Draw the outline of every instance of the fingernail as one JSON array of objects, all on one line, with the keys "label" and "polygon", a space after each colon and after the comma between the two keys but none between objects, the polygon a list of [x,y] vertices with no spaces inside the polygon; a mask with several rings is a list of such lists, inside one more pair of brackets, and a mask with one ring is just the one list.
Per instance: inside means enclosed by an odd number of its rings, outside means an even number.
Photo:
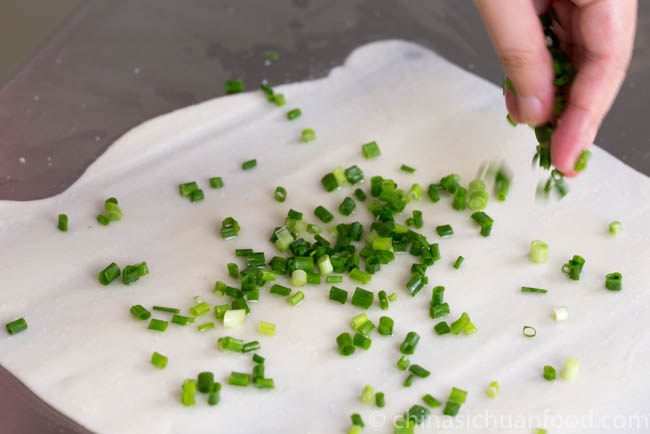
[{"label": "fingernail", "polygon": [[518,97],[518,102],[519,114],[521,118],[522,122],[533,124],[537,124],[542,115],[542,103],[537,97],[533,96],[526,97]]}]

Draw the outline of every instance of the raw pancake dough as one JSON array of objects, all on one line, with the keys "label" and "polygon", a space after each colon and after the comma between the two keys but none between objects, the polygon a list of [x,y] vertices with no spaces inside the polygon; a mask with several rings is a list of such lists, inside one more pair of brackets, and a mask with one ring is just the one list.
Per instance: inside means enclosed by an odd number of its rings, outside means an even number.
[{"label": "raw pancake dough", "polygon": [[[282,109],[269,104],[259,91],[220,98],[158,117],[128,132],[103,154],[71,188],[56,197],[30,202],[0,202],[0,324],[25,316],[30,329],[16,336],[0,334],[0,362],[50,405],[97,433],[334,433],[348,430],[350,413],[361,413],[368,433],[393,432],[389,422],[429,393],[444,402],[452,385],[468,390],[468,400],[454,420],[442,416],[438,408],[417,432],[528,433],[544,425],[552,433],[611,433],[613,420],[649,416],[650,329],[646,326],[649,309],[650,181],[596,146],[587,171],[571,183],[572,191],[563,201],[535,202],[534,190],[543,173],[530,169],[535,137],[528,127],[507,125],[501,90],[419,46],[404,41],[385,41],[362,46],[324,79],[278,87],[289,103]],[[413,258],[405,253],[374,276],[367,289],[396,291],[399,297],[386,313],[396,321],[393,338],[373,334],[372,348],[341,358],[334,339],[360,310],[327,301],[329,285],[305,287],[305,302],[294,308],[264,287],[245,324],[239,329],[218,328],[204,333],[171,323],[165,334],[151,331],[128,313],[133,304],[176,306],[187,312],[197,294],[213,305],[229,301],[211,293],[215,280],[229,281],[225,264],[236,261],[234,248],[264,249],[268,260],[277,252],[267,239],[290,207],[304,212],[307,219],[316,223],[311,211],[320,203],[333,211],[352,188],[325,194],[319,182],[322,175],[338,166],[360,165],[368,188],[370,176],[392,177],[404,189],[417,182],[425,186],[454,171],[467,184],[483,161],[504,159],[514,171],[514,181],[507,202],[490,201],[486,212],[496,220],[490,238],[483,238],[467,212],[454,212],[447,197],[435,205],[424,199],[407,207],[424,211],[424,235],[440,243],[442,259],[429,269],[430,284],[413,299],[404,288]],[[251,372],[251,356],[218,351],[216,338],[228,335],[261,342],[267,375],[276,379],[273,392],[226,385],[230,371]],[[436,336],[428,312],[431,285],[445,284],[452,322],[465,310],[479,329],[477,336]],[[223,384],[220,405],[211,408],[201,394],[192,409],[180,405],[181,382],[207,369]],[[423,337],[410,360],[432,370],[432,375],[404,389],[405,374],[396,368],[399,344],[410,329]],[[147,260],[152,273],[129,287],[117,281],[105,288],[97,282],[97,273],[113,260],[122,266]],[[567,356],[581,359],[578,380],[547,382],[541,377],[543,364],[561,368]],[[117,196],[125,218],[104,228],[94,220],[109,196]],[[179,196],[177,184],[195,179],[205,190],[206,200],[195,204]],[[533,239],[548,241],[551,253],[549,263],[537,266],[526,258]],[[587,258],[581,281],[570,281],[559,269],[575,253]],[[360,392],[367,383],[386,393],[385,409],[360,404]],[[222,218],[234,216],[242,227],[239,238],[225,242],[217,233]],[[605,290],[604,275],[616,271],[623,273],[623,292]],[[362,159],[360,144],[377,140],[383,155],[375,160]],[[153,350],[169,356],[169,365],[161,372],[148,362]],[[555,305],[569,306],[570,320],[555,324],[550,314]],[[256,333],[260,319],[278,324],[275,338]],[[607,224],[616,219],[622,220],[626,232],[616,239],[607,233]],[[435,235],[434,226],[450,223],[455,235],[442,241]],[[334,222],[371,221],[363,203],[354,215]],[[305,145],[298,140],[303,128],[315,128],[318,140]],[[56,230],[56,215],[63,212],[70,217],[69,233]],[[484,390],[493,379],[502,386],[497,400],[488,398]],[[289,199],[282,205],[273,200],[276,185],[287,187]],[[547,295],[520,294],[521,285],[549,288]],[[222,190],[210,190],[207,179],[222,175],[226,185]],[[521,336],[524,324],[538,328],[534,340]],[[299,106],[303,116],[288,122],[285,111]],[[242,172],[241,163],[255,157],[257,168]],[[383,312],[375,305],[367,313],[376,324]],[[619,432],[649,432],[646,425],[636,429],[632,422]],[[413,175],[398,170],[402,162],[418,169]],[[450,267],[459,254],[466,258],[460,270]],[[340,286],[352,292],[357,285],[346,278]],[[213,313],[197,319],[197,324],[213,320]]]}]

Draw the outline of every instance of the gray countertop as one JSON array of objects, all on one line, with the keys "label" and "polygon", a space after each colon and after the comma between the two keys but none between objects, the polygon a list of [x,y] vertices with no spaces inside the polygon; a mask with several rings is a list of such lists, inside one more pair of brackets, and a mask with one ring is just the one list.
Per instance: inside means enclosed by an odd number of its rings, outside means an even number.
[{"label": "gray countertop", "polygon": [[[504,75],[471,0],[205,0],[133,0],[127,1],[89,0],[0,90],[0,199],[27,200],[48,197],[67,189],[118,136],[145,120],[182,107],[222,95],[224,80],[239,77],[252,89],[264,78],[275,84],[320,77],[343,62],[352,49],[369,41],[396,38],[414,41],[432,49],[457,64],[498,84]],[[650,123],[648,117],[650,78],[650,2],[641,0],[635,53],[627,80],[596,140],[598,144],[643,173],[650,174]],[[9,433],[86,432],[41,403],[0,366],[0,420]],[[266,66],[262,55],[267,49],[279,50],[280,61]]]}]

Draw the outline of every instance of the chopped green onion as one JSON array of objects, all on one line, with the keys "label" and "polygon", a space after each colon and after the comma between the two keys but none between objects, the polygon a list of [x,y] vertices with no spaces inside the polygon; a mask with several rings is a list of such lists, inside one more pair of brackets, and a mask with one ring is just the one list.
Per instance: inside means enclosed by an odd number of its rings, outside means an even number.
[{"label": "chopped green onion", "polygon": [[275,294],[282,296],[287,296],[291,293],[291,289],[280,285],[274,284],[276,285],[271,286],[270,291],[270,293]]},{"label": "chopped green onion", "polygon": [[333,220],[334,217],[332,213],[330,213],[327,209],[322,206],[319,205],[314,211],[315,216],[319,218],[323,223],[328,223]]},{"label": "chopped green onion", "polygon": [[347,216],[351,215],[354,211],[356,207],[356,204],[352,198],[348,196],[346,196],[339,206],[338,209],[339,213],[343,215],[343,216]]},{"label": "chopped green onion", "polygon": [[190,317],[183,316],[176,314],[175,313],[172,317],[171,322],[177,324],[184,326],[189,322],[194,322],[194,318]]},{"label": "chopped green onion", "polygon": [[244,91],[244,86],[242,81],[240,80],[227,80],[225,83],[225,88],[226,94],[232,94],[239,93]]},{"label": "chopped green onion", "polygon": [[68,228],[68,216],[65,214],[59,214],[58,217],[58,222],[57,226],[60,231],[67,232]]},{"label": "chopped green onion", "polygon": [[543,369],[543,376],[547,381],[551,381],[555,380],[556,376],[556,369],[549,365],[545,365]]},{"label": "chopped green onion", "polygon": [[412,355],[419,341],[420,337],[416,332],[410,331],[406,336],[404,340],[400,346],[400,350],[402,354],[408,355]]},{"label": "chopped green onion", "polygon": [[508,89],[512,94],[516,95],[516,92],[514,87],[510,79],[506,76],[504,80],[504,87]]},{"label": "chopped green onion", "polygon": [[301,291],[297,291],[296,293],[291,296],[287,299],[288,303],[292,305],[293,306],[295,306],[301,303],[304,299],[304,293]]},{"label": "chopped green onion", "polygon": [[410,363],[409,359],[405,356],[401,356],[397,363],[397,366],[399,370],[405,371],[409,368],[410,364]]},{"label": "chopped green onion", "polygon": [[339,187],[339,183],[334,173],[329,173],[325,175],[322,177],[321,182],[326,191],[327,192],[331,192],[335,190]]},{"label": "chopped green onion", "polygon": [[531,326],[526,325],[524,326],[523,327],[523,334],[525,337],[532,338],[536,336],[536,330],[535,328]]},{"label": "chopped green onion", "polygon": [[232,371],[228,381],[230,385],[233,385],[242,387],[246,387],[248,384],[250,379],[250,375],[246,373],[240,373]]},{"label": "chopped green onion", "polygon": [[580,363],[578,359],[572,358],[567,358],[563,367],[561,374],[562,378],[569,381],[574,380],[577,376],[579,371]]},{"label": "chopped green onion", "polygon": [[165,321],[153,318],[150,322],[148,326],[148,329],[163,332],[167,329],[168,323],[169,322]]},{"label": "chopped green onion", "polygon": [[218,339],[218,344],[219,348],[223,351],[227,350],[235,352],[241,352],[244,344],[243,340],[227,336]]},{"label": "chopped green onion", "polygon": [[367,197],[363,190],[359,188],[356,188],[354,192],[356,199],[362,202],[366,200]]},{"label": "chopped green onion", "polygon": [[[351,415],[351,420],[353,425],[358,427],[363,428],[365,425],[360,415],[355,413]],[[362,397],[362,401],[363,403],[363,399]]]},{"label": "chopped green onion", "polygon": [[427,370],[421,366],[417,364],[413,364],[409,366],[409,371],[415,375],[421,378],[426,378],[430,375],[430,371]]},{"label": "chopped green onion", "polygon": [[246,162],[242,163],[242,169],[244,170],[248,170],[253,168],[256,167],[257,163],[257,160],[255,159],[251,159],[253,160],[244,161]]},{"label": "chopped green onion", "polygon": [[360,333],[355,333],[354,337],[353,338],[353,343],[356,347],[357,346],[366,350],[370,348],[372,342],[370,338]]},{"label": "chopped green onion", "polygon": [[511,117],[509,113],[506,116],[507,119],[510,124],[514,127],[518,126],[517,125],[517,124]]},{"label": "chopped green onion", "polygon": [[337,336],[336,340],[339,351],[340,354],[344,356],[349,356],[355,352],[355,348],[353,344],[353,340],[349,333],[345,332]]},{"label": "chopped green onion", "polygon": [[586,168],[588,161],[591,156],[591,152],[587,150],[583,150],[577,159],[574,166],[574,171],[579,172],[580,172]]},{"label": "chopped green onion", "polygon": [[274,102],[276,106],[280,107],[285,105],[286,103],[285,97],[284,94],[280,93],[276,93],[272,96],[274,97],[269,97],[269,102]]},{"label": "chopped green onion", "polygon": [[5,325],[7,332],[11,335],[13,335],[21,332],[27,329],[28,327],[27,323],[25,319],[21,317],[21,318],[18,319],[10,322]]},{"label": "chopped green onion", "polygon": [[410,408],[405,416],[405,419],[413,421],[416,425],[420,425],[430,414],[430,410],[418,404],[415,404]]},{"label": "chopped green onion", "polygon": [[358,268],[354,268],[349,272],[349,277],[353,280],[362,284],[368,284],[371,280],[371,275],[368,273],[364,272]]},{"label": "chopped green onion", "polygon": [[358,166],[354,165],[344,170],[344,174],[346,179],[351,185],[354,185],[361,181],[362,181],[364,176],[362,171]]},{"label": "chopped green onion", "polygon": [[222,221],[222,225],[221,232],[223,240],[228,240],[237,237],[240,230],[240,227],[237,221],[232,217],[227,217]]},{"label": "chopped green onion", "polygon": [[215,306],[214,310],[215,312],[215,318],[218,319],[223,320],[225,314],[229,309],[230,311],[230,307],[227,303],[223,305],[219,305]]},{"label": "chopped green onion", "polygon": [[109,224],[110,223],[109,219],[104,216],[104,215],[101,214],[96,217],[96,218],[99,223],[105,226]]},{"label": "chopped green onion", "polygon": [[364,309],[368,309],[372,305],[374,298],[374,293],[359,287],[358,286],[355,290],[351,299],[351,304],[357,307]]},{"label": "chopped green onion", "polygon": [[190,198],[191,202],[196,202],[200,201],[204,199],[204,193],[202,189],[198,189],[198,190],[192,192]]},{"label": "chopped green onion", "polygon": [[575,280],[580,280],[580,275],[584,266],[585,261],[582,257],[578,255],[574,255],[573,258],[563,265],[562,272],[566,273],[570,279]]},{"label": "chopped green onion", "polygon": [[548,244],[542,241],[538,240],[531,241],[530,260],[535,263],[538,264],[546,263],[548,261],[549,253],[549,248]]},{"label": "chopped green onion", "polygon": [[397,294],[394,292],[392,292],[392,293],[388,295],[388,299],[391,303],[397,300]]},{"label": "chopped green onion", "polygon": [[555,306],[557,307],[553,307],[554,319],[556,321],[564,321],[568,320],[569,316],[568,308],[564,306]]},{"label": "chopped green onion", "polygon": [[620,291],[622,288],[622,277],[621,273],[615,272],[616,273],[607,274],[606,277],[605,285],[608,290],[613,291]]},{"label": "chopped green onion", "polygon": [[201,332],[216,328],[214,322],[209,322],[198,326],[197,329]]},{"label": "chopped green onion", "polygon": [[383,408],[385,405],[385,396],[383,392],[377,392],[376,394],[375,392],[374,401],[376,406],[380,408]]},{"label": "chopped green onion", "polygon": [[535,434],[546,434],[549,432],[545,429],[541,428],[537,428],[535,432]]},{"label": "chopped green onion", "polygon": [[487,395],[491,398],[496,398],[499,392],[499,383],[495,381],[491,381],[487,389]]},{"label": "chopped green onion", "polygon": [[214,374],[211,372],[202,372],[198,374],[198,391],[202,393],[209,393],[214,383]]},{"label": "chopped green onion", "polygon": [[210,305],[206,302],[201,302],[193,306],[189,309],[190,314],[195,317],[197,317],[206,313],[210,310]]},{"label": "chopped green onion", "polygon": [[255,353],[252,358],[253,361],[258,364],[264,364],[265,360],[265,358],[256,353]]},{"label": "chopped green onion", "polygon": [[363,145],[362,144],[362,149],[364,157],[368,159],[377,157],[381,155],[381,153],[377,143],[374,140],[373,142],[367,143]]},{"label": "chopped green onion", "polygon": [[120,221],[123,216],[122,211],[116,203],[107,201],[105,203],[105,209],[104,216],[110,221]]},{"label": "chopped green onion", "polygon": [[368,336],[371,331],[375,329],[375,325],[369,319],[358,326],[356,330],[361,334],[365,336]]},{"label": "chopped green onion", "polygon": [[609,224],[609,233],[615,236],[619,235],[623,230],[623,227],[621,222],[617,221],[614,221]]},{"label": "chopped green onion", "polygon": [[348,294],[348,292],[342,289],[332,286],[329,293],[329,299],[336,302],[343,304],[345,304],[347,300]]},{"label": "chopped green onion", "polygon": [[436,319],[449,314],[450,313],[450,309],[448,303],[441,303],[443,304],[435,305],[431,305],[430,308],[430,316],[432,319]]},{"label": "chopped green onion", "polygon": [[273,49],[269,50],[264,51],[264,59],[270,62],[274,62],[278,60],[279,58],[279,52],[276,50],[271,50]]},{"label": "chopped green onion", "polygon": [[151,314],[148,310],[141,305],[135,305],[130,308],[130,313],[134,316],[139,320],[145,320],[149,318],[150,318]]},{"label": "chopped green onion", "polygon": [[286,115],[289,120],[293,120],[297,118],[301,115],[301,110],[297,108],[290,110]]},{"label": "chopped green onion", "polygon": [[181,401],[183,405],[188,406],[193,406],[195,403],[195,397],[197,386],[196,380],[192,379],[188,379],[183,382],[182,388],[182,392]]},{"label": "chopped green onion", "polygon": [[304,270],[299,269],[295,270],[294,270],[291,276],[291,282],[293,286],[297,286],[300,287],[304,286],[307,282],[307,274]]},{"label": "chopped green onion", "polygon": [[438,191],[441,187],[440,185],[436,184],[430,184],[427,191],[427,194],[432,202],[435,203],[439,202],[440,198],[438,192]]},{"label": "chopped green onion", "polygon": [[174,308],[165,307],[159,306],[153,306],[152,309],[158,311],[166,312],[171,313],[180,313],[180,309]]},{"label": "chopped green onion", "polygon": [[461,403],[449,399],[446,403],[444,408],[443,410],[443,414],[449,416],[453,417],[456,416],[461,407]]},{"label": "chopped green onion", "polygon": [[363,324],[369,321],[368,316],[364,313],[362,313],[352,318],[350,325],[354,330],[358,330],[362,324]]},{"label": "chopped green onion", "polygon": [[155,351],[152,355],[151,359],[151,363],[159,369],[164,369],[167,365],[168,361],[167,357]]},{"label": "chopped green onion", "polygon": [[224,185],[224,183],[222,177],[213,177],[209,178],[209,181],[211,188],[215,189],[219,189],[223,187]]},{"label": "chopped green onion", "polygon": [[521,287],[521,292],[532,293],[537,293],[546,294],[548,291],[549,290],[536,288],[528,287]]},{"label": "chopped green onion", "polygon": [[378,297],[380,308],[380,309],[385,310],[387,310],[389,306],[387,295],[385,291],[381,289],[378,293]]},{"label": "chopped green onion", "polygon": [[258,331],[262,334],[268,335],[270,336],[274,336],[275,334],[276,325],[273,323],[266,322],[264,321],[260,321],[259,327]]},{"label": "chopped green onion", "polygon": [[371,385],[366,385],[363,390],[362,393],[361,398],[361,402],[365,404],[372,404],[374,401],[374,389]]},{"label": "chopped green onion", "polygon": [[413,374],[409,374],[406,379],[403,385],[405,386],[403,387],[410,387],[415,379],[417,377]]},{"label": "chopped green onion", "polygon": [[445,287],[443,286],[437,286],[432,289],[432,298],[431,305],[439,305],[443,304]]},{"label": "chopped green onion", "polygon": [[468,335],[473,335],[477,333],[479,331],[478,330],[472,322],[468,322],[463,329],[464,334],[470,336]]},{"label": "chopped green onion", "polygon": [[470,319],[468,314],[465,312],[463,312],[458,320],[454,322],[450,325],[450,328],[453,333],[457,335],[470,323]]},{"label": "chopped green onion", "polygon": [[444,321],[443,321],[441,322],[440,322],[434,326],[434,329],[437,335],[441,335],[448,334],[452,331],[451,330],[448,324]]},{"label": "chopped green onion", "polygon": [[453,234],[453,228],[448,224],[445,225],[437,226],[436,231],[439,236],[443,238],[450,236]]},{"label": "chopped green onion", "polygon": [[257,350],[261,348],[261,344],[257,341],[250,341],[252,342],[245,343],[242,348],[242,353],[246,353]]},{"label": "chopped green onion", "polygon": [[466,210],[467,202],[467,193],[468,195],[467,189],[461,186],[458,186],[455,191],[454,194],[452,206],[455,210],[460,211]]},{"label": "chopped green onion", "polygon": [[302,130],[300,140],[301,142],[306,143],[310,142],[316,139],[316,135],[314,130],[310,128],[308,128]]},{"label": "chopped green onion", "polygon": [[464,262],[464,258],[463,256],[459,256],[453,265],[453,268],[458,269],[459,269],[463,262]]},{"label": "chopped green onion", "polygon": [[414,430],[415,422],[409,419],[407,420],[398,420],[394,422],[394,434],[413,434]]},{"label": "chopped green onion", "polygon": [[246,309],[232,309],[227,311],[226,311],[223,317],[223,321],[224,327],[228,328],[232,328],[237,327],[243,324],[245,320],[246,314]]},{"label": "chopped green onion", "polygon": [[289,249],[290,245],[295,240],[288,228],[284,227],[280,227],[273,233],[277,238],[275,244],[279,251],[283,252]]},{"label": "chopped green onion", "polygon": [[422,397],[422,400],[431,408],[436,408],[440,406],[441,402],[436,399],[431,395],[427,394]]},{"label": "chopped green onion", "polygon": [[230,276],[231,277],[236,279],[239,278],[239,270],[237,264],[233,263],[228,263],[230,264],[227,264],[228,273]]},{"label": "chopped green onion", "polygon": [[472,214],[471,217],[474,221],[480,225],[481,229],[480,234],[485,237],[489,236],[491,232],[493,223],[493,219],[486,214],[485,212],[481,211],[477,211]]},{"label": "chopped green onion", "polygon": [[454,387],[453,386],[448,399],[457,402],[461,404],[465,403],[467,395],[467,391]]},{"label": "chopped green onion", "polygon": [[99,274],[99,282],[105,286],[109,284],[120,275],[121,271],[117,264],[113,262],[103,270]]},{"label": "chopped green onion", "polygon": [[183,197],[190,197],[192,193],[193,192],[199,189],[197,183],[194,181],[182,184],[179,185],[179,189],[180,193]]},{"label": "chopped green onion", "polygon": [[332,275],[328,275],[326,278],[326,283],[330,284],[333,283],[341,283],[343,279],[343,277],[342,276]]},{"label": "chopped green onion", "polygon": [[404,164],[402,164],[400,168],[400,170],[404,171],[411,174],[415,172],[415,169],[411,167]]},{"label": "chopped green onion", "polygon": [[280,186],[277,186],[274,193],[274,198],[276,201],[281,203],[285,201],[287,197],[287,191],[284,187]]},{"label": "chopped green onion", "polygon": [[208,399],[208,403],[211,407],[219,403],[220,397],[221,384],[219,382],[215,382],[212,386],[209,393]]}]

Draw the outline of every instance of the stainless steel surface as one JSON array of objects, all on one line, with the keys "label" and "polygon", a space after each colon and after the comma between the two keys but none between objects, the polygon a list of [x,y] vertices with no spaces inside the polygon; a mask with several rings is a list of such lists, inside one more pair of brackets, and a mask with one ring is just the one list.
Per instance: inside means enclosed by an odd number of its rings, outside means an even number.
[{"label": "stainless steel surface", "polygon": [[[433,49],[460,66],[499,84],[503,72],[470,0],[214,0],[134,0],[126,1],[90,0],[0,91],[0,199],[29,200],[51,196],[68,188],[113,141],[130,128],[151,117],[223,94],[223,82],[230,78],[242,78],[251,90],[264,78],[275,84],[324,76],[334,66],[341,64],[352,49],[371,40],[398,38],[414,41]],[[628,78],[597,139],[597,143],[638,170],[650,175],[650,123],[647,119],[650,82],[650,2],[641,0],[635,54]],[[61,421],[65,419],[41,403],[4,370],[0,368],[0,433],[84,432],[78,427]],[[267,67],[262,56],[266,49],[278,49],[281,60]]]}]

